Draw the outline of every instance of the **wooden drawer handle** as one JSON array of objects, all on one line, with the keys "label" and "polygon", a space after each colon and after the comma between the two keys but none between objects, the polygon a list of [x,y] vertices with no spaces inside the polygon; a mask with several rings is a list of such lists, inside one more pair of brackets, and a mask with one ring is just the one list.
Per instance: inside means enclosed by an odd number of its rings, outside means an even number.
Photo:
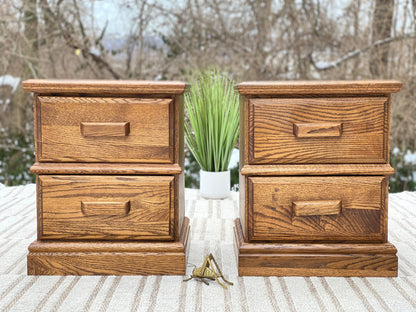
[{"label": "wooden drawer handle", "polygon": [[341,200],[329,200],[327,201],[312,201],[292,202],[292,208],[295,216],[299,216],[328,215],[335,215],[340,214],[342,206]]},{"label": "wooden drawer handle", "polygon": [[303,138],[326,137],[340,137],[342,133],[342,123],[311,123],[305,124],[293,123],[293,132],[296,137]]},{"label": "wooden drawer handle", "polygon": [[112,136],[128,136],[130,131],[130,122],[81,122],[80,125],[81,134],[85,137],[91,137]]},{"label": "wooden drawer handle", "polygon": [[130,201],[120,202],[87,202],[81,201],[81,210],[84,215],[89,216],[120,216],[127,215],[130,210]]}]

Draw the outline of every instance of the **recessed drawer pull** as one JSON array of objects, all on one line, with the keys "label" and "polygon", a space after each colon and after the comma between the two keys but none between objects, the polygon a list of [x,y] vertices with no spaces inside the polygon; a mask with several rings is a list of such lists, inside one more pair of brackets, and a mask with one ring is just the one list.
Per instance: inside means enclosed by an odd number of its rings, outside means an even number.
[{"label": "recessed drawer pull", "polygon": [[128,136],[130,132],[130,122],[81,122],[80,125],[81,134],[85,137],[92,137],[113,136]]},{"label": "recessed drawer pull", "polygon": [[340,137],[342,133],[342,123],[308,123],[304,124],[298,123],[293,123],[293,132],[296,137],[301,138],[327,137]]},{"label": "recessed drawer pull", "polygon": [[329,200],[327,201],[306,201],[292,202],[292,206],[294,215],[297,216],[332,215],[340,214],[342,206],[341,200]]},{"label": "recessed drawer pull", "polygon": [[120,202],[87,202],[81,201],[81,209],[83,214],[87,216],[123,216],[128,214],[130,210],[130,201]]}]

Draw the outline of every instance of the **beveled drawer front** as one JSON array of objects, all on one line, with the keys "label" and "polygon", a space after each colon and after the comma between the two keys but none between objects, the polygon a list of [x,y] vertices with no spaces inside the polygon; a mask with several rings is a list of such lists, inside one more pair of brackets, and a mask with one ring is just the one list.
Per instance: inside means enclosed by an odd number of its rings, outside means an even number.
[{"label": "beveled drawer front", "polygon": [[386,238],[385,209],[387,189],[387,184],[384,177],[376,176],[358,176],[324,177],[311,176],[311,177],[247,177],[248,211],[248,240],[297,241],[349,241],[372,242],[385,242]]},{"label": "beveled drawer front", "polygon": [[285,164],[308,163],[312,164],[325,163],[386,163],[388,158],[388,126],[387,97],[345,97],[343,98],[255,98],[249,100],[248,157],[249,164]]},{"label": "beveled drawer front", "polygon": [[174,235],[174,176],[100,176],[40,175],[38,179],[39,189],[38,209],[39,217],[39,239],[66,239],[131,240],[172,240]]},{"label": "beveled drawer front", "polygon": [[114,98],[84,97],[56,97],[40,96],[37,103],[38,125],[40,131],[38,147],[39,161],[52,162],[129,162],[152,163],[173,163],[174,159],[173,122],[173,99]]}]

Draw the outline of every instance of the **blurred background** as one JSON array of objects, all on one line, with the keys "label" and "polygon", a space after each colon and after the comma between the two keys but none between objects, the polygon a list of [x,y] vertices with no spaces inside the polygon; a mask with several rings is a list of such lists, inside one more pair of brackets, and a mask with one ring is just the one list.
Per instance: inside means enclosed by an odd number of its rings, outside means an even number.
[{"label": "blurred background", "polygon": [[[32,97],[22,91],[21,81],[32,78],[187,80],[198,70],[213,66],[218,67],[237,82],[245,80],[309,80],[396,79],[403,82],[403,90],[392,97],[391,144],[391,163],[396,170],[390,181],[391,192],[416,189],[416,104],[416,0],[179,0],[175,1],[141,0],[90,0],[0,0],[0,184],[9,186],[34,182],[34,176],[28,172],[34,161]],[[187,154],[187,187],[198,187],[198,167],[194,159]],[[238,183],[238,171],[234,168],[233,183]],[[236,168],[237,155],[231,165]]]}]

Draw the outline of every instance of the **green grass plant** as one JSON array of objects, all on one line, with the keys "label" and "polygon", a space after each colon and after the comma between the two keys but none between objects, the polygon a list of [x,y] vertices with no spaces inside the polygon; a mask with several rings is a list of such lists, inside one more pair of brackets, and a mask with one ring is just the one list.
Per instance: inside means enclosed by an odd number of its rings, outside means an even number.
[{"label": "green grass plant", "polygon": [[217,70],[206,70],[200,72],[197,78],[193,83],[189,92],[185,94],[185,105],[188,119],[185,123],[185,140],[189,149],[196,159],[202,170],[214,172],[227,171],[229,164],[232,152],[238,138],[239,130],[239,113],[238,96],[233,87],[235,82],[229,79],[226,75],[221,73]]}]

